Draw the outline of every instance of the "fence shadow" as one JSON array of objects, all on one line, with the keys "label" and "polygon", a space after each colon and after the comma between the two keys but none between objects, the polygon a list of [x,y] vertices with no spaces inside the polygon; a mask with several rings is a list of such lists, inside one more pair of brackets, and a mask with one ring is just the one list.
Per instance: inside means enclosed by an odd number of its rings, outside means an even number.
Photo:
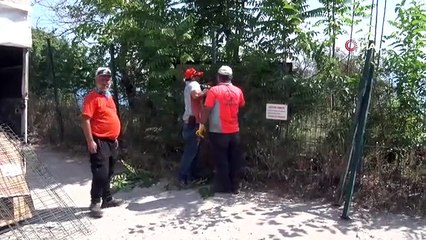
[{"label": "fence shadow", "polygon": [[193,234],[199,234],[214,229],[224,224],[234,227],[242,227],[255,224],[249,231],[264,229],[266,235],[271,239],[276,239],[302,237],[310,237],[314,234],[324,234],[340,236],[354,236],[361,232],[388,231],[396,231],[410,239],[422,239],[426,233],[424,219],[417,219],[402,215],[381,215],[370,214],[364,211],[355,211],[352,221],[340,220],[341,209],[331,207],[329,203],[323,202],[294,202],[287,199],[279,198],[267,193],[244,193],[238,196],[218,195],[203,201],[196,190],[181,191],[161,192],[145,197],[143,201],[136,199],[131,200],[127,209],[141,215],[162,213],[168,216],[164,220],[149,222],[129,228],[129,233],[155,232],[159,229],[172,228],[176,230],[182,230],[189,231]]}]

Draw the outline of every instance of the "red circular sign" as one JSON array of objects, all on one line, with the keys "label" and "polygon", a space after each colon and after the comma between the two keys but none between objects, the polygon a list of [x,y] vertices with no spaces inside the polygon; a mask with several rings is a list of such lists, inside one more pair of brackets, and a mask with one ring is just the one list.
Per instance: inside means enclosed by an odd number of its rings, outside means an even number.
[{"label": "red circular sign", "polygon": [[355,40],[351,39],[349,40],[347,40],[345,44],[346,51],[347,49],[350,52],[352,52],[356,50],[357,48],[357,44]]}]

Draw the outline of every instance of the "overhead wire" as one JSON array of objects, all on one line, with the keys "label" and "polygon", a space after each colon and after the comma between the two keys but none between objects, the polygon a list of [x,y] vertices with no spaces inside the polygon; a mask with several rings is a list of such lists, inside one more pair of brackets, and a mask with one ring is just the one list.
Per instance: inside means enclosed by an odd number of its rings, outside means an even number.
[{"label": "overhead wire", "polygon": [[374,0],[372,0],[370,8],[370,20],[369,27],[368,36],[368,40],[372,39],[371,38],[371,32],[372,26],[373,16],[374,4]]},{"label": "overhead wire", "polygon": [[[349,41],[352,41],[353,36],[353,32],[354,22],[355,12],[356,0],[352,0],[352,12],[351,25],[350,36]],[[349,71],[349,67],[351,54],[351,51],[347,51],[349,52],[348,54],[347,67],[347,71]]]},{"label": "overhead wire", "polygon": [[379,0],[376,0],[376,4],[375,9],[376,9],[375,24],[374,40],[374,44],[376,44],[377,40],[377,31],[378,21],[379,5]]},{"label": "overhead wire", "polygon": [[[376,68],[377,69],[379,69],[380,63],[383,39],[384,31],[384,26],[386,18],[386,12],[387,4],[387,0],[384,1],[383,13],[381,29],[381,32],[379,42],[379,46],[377,51]],[[384,124],[380,124],[381,126],[381,134],[386,135],[386,131],[384,126],[382,125]],[[377,18],[378,20],[378,6],[376,6],[376,29],[378,24]],[[379,101],[379,107],[380,109],[384,109],[383,106],[383,102],[381,101]],[[380,146],[375,146],[378,147]]]},{"label": "overhead wire", "polygon": [[384,8],[383,13],[382,24],[380,40],[378,53],[377,66],[379,66],[380,62],[381,55],[382,49],[383,40],[384,30],[384,26],[386,19],[387,0],[384,0]]}]

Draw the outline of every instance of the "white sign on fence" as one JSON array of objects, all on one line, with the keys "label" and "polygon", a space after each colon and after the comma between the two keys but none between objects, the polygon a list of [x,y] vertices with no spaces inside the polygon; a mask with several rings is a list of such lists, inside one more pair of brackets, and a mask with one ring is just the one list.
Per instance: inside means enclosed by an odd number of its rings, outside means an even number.
[{"label": "white sign on fence", "polygon": [[287,115],[288,105],[284,104],[268,104],[270,103],[266,104],[266,119],[279,120],[287,120]]}]

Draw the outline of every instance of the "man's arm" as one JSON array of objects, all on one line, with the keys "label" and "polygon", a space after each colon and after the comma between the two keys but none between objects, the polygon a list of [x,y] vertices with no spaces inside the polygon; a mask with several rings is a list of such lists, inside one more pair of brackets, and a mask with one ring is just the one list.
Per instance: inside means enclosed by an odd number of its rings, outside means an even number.
[{"label": "man's arm", "polygon": [[191,97],[195,100],[199,99],[203,97],[204,97],[205,93],[204,91],[201,91],[201,88],[199,83],[197,82],[192,82],[191,85]]},{"label": "man's arm", "polygon": [[206,124],[208,120],[210,113],[212,109],[212,108],[207,107],[205,106],[202,111],[201,118],[201,124]]},{"label": "man's arm", "polygon": [[86,115],[83,114],[82,117],[82,121],[81,126],[83,130],[85,137],[88,149],[88,151],[92,154],[96,153],[98,147],[95,141],[94,141],[91,129],[90,118]]},{"label": "man's arm", "polygon": [[93,116],[95,112],[96,106],[96,102],[94,98],[90,94],[85,97],[83,104],[82,111],[82,119],[81,126],[83,130],[85,137],[87,143],[92,142],[93,138],[91,128],[90,120]]},{"label": "man's arm", "polygon": [[203,98],[202,97],[206,94],[200,90],[201,91],[195,90],[194,89],[191,93],[191,97],[196,100],[197,99]]},{"label": "man's arm", "polygon": [[81,126],[83,130],[88,148],[89,152],[93,154],[97,152],[97,145],[94,140],[92,135],[90,119],[92,118],[96,109],[96,101],[92,98],[90,96],[86,96],[86,97],[83,104]]},{"label": "man's arm", "polygon": [[206,99],[204,105],[204,106],[201,117],[201,122],[202,124],[206,124],[208,120],[210,113],[214,106],[215,102],[215,94],[213,90],[209,90],[206,95]]},{"label": "man's arm", "polygon": [[91,131],[90,118],[88,116],[84,115],[82,115],[81,127],[82,127],[87,144],[88,143],[94,141],[93,138],[92,132]]}]

